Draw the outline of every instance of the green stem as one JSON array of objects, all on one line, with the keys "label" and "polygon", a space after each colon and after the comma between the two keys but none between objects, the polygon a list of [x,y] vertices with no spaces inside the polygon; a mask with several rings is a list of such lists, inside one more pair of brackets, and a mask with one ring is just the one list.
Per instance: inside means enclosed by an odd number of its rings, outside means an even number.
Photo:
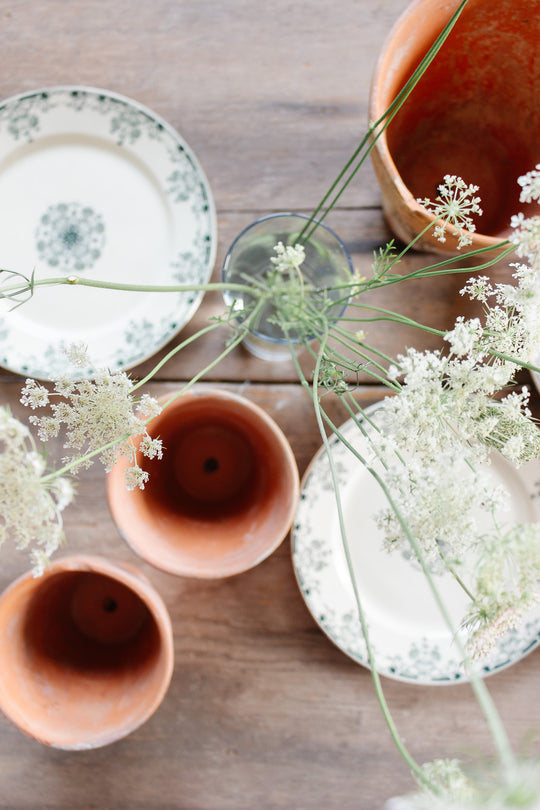
[{"label": "green stem", "polygon": [[163,407],[166,407],[173,402],[176,398],[190,389],[194,384],[211,370],[238,345],[242,342],[252,322],[256,321],[264,304],[264,300],[260,300],[247,319],[242,325],[242,328],[236,338],[228,344],[226,348],[218,357],[213,360],[201,371],[196,374],[185,384],[181,390],[177,392],[168,399]]},{"label": "green stem", "polygon": [[318,396],[317,379],[320,372],[320,363],[326,346],[324,337],[318,355],[314,378],[313,387],[311,388],[301,369],[291,344],[291,354],[299,378],[303,386],[309,393],[313,403],[320,435],[324,444],[329,462],[337,508],[341,536],[348,569],[357,607],[360,622],[365,642],[368,661],[378,703],[391,736],[399,752],[410,769],[420,781],[435,792],[436,788],[427,778],[422,769],[408,751],[400,736],[390,711],[375,664],[374,654],[371,646],[369,632],[363,607],[357,584],[349,548],[340,495],[339,485],[330,447],[324,428],[322,414]]},{"label": "green stem", "polygon": [[[392,102],[379,119],[370,125],[367,132],[335,180],[321,200],[301,232],[299,238],[302,243],[308,240],[316,229],[336,204],[369,155],[375,144],[403,105],[443,45],[469,0],[462,1],[440,34],[427,52],[418,66]],[[343,184],[332,199],[330,199],[342,180]],[[323,209],[329,199],[331,200],[323,213]],[[322,216],[315,220],[322,211]],[[349,170],[349,176],[344,180]]]},{"label": "green stem", "polygon": [[[416,540],[387,487],[379,474],[373,467],[347,440],[332,421],[325,414],[325,421],[336,435],[348,448],[377,482],[381,488],[386,498],[413,550],[420,564],[441,615],[453,638],[460,653],[463,657],[464,665],[469,674],[471,686],[473,690],[489,726],[500,761],[507,772],[514,769],[516,765],[516,760],[508,739],[503,723],[484,682],[476,673],[459,637],[429,569],[425,561],[424,556]],[[364,435],[369,439],[364,430]]]},{"label": "green stem", "polygon": [[442,337],[448,332],[433,328],[390,310],[380,307],[363,304],[360,302],[356,303],[352,302],[351,306],[373,312],[381,313],[384,317],[367,319],[361,318],[342,318],[342,321],[360,322],[377,321],[383,320],[393,322],[397,324],[414,328]]},{"label": "green stem", "polygon": [[453,263],[459,260],[469,259],[484,253],[488,253],[502,248],[507,242],[502,242],[492,247],[481,248],[459,256],[455,256],[437,263],[423,267],[409,273],[403,275],[381,276],[376,277],[372,289],[379,289],[413,279],[435,277],[449,275],[473,274],[482,270],[488,269],[516,250],[514,244],[501,254],[494,255],[490,260],[481,264],[470,267],[448,267]]},{"label": "green stem", "polygon": [[[356,350],[358,346],[362,346],[366,350],[378,357],[382,360],[389,363],[395,363],[394,359],[385,353],[371,345],[359,340],[355,339],[354,334],[342,328],[337,323],[330,326],[330,336],[338,340],[338,334],[342,338],[340,342],[350,348]],[[383,367],[378,365],[381,370]],[[354,322],[354,318],[350,320]]]},{"label": "green stem", "polygon": [[60,286],[64,285],[97,288],[113,290],[150,293],[155,292],[161,293],[184,292],[229,291],[252,293],[254,288],[248,285],[222,282],[215,282],[203,284],[151,285],[133,284],[104,281],[73,276],[33,280],[21,289],[21,284],[13,285],[0,288],[0,297],[4,297],[7,292],[32,290],[36,287],[47,286]]},{"label": "green stem", "polygon": [[[245,333],[252,321],[257,318],[265,301],[261,299],[245,321],[236,338],[228,344],[222,352],[203,369],[196,374],[190,381],[168,399],[163,406],[163,410],[178,397],[184,393],[213,368],[239,344],[245,338]],[[131,434],[125,434],[69,463],[42,478],[42,483],[48,483],[70,471],[84,461],[89,460],[120,443],[129,439]],[[169,352],[167,360],[187,345],[208,332],[221,325],[219,322],[203,329]],[[151,380],[164,363],[162,359],[144,379],[135,385],[132,390],[136,390],[141,385]],[[148,424],[153,418],[149,418],[144,424]]]},{"label": "green stem", "polygon": [[515,365],[533,372],[540,373],[540,367],[535,365],[531,363],[528,363],[521,359],[516,358],[497,351],[493,349],[489,349],[488,352],[494,357],[513,363]]},{"label": "green stem", "polygon": [[[144,378],[135,383],[132,390],[135,390],[141,387],[150,381],[161,368],[165,365],[180,351],[204,335],[215,330],[221,326],[221,322],[218,321],[208,326],[203,328],[193,335],[183,341],[168,352]],[[221,354],[219,359],[223,358]]]}]

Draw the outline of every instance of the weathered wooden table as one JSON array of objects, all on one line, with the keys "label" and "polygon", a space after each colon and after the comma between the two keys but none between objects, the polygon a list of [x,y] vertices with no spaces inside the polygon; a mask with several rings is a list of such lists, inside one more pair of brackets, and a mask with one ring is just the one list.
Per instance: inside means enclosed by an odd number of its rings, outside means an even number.
[{"label": "weathered wooden table", "polygon": [[[246,574],[215,582],[176,578],[143,565],[120,539],[107,510],[103,471],[97,464],[82,475],[76,503],[66,511],[67,552],[85,550],[139,564],[164,597],[174,624],[176,659],[172,686],[158,712],[131,736],[111,746],[86,752],[70,753],[49,749],[24,736],[6,720],[0,718],[0,808],[67,810],[330,810],[377,810],[389,796],[412,788],[410,775],[394,749],[375,701],[369,672],[351,661],[319,631],[303,602],[294,578],[288,539],[268,560]],[[407,0],[343,0],[338,5],[321,0],[258,2],[254,0],[116,0],[0,1],[0,98],[45,85],[76,84],[107,88],[133,98],[155,110],[179,130],[198,155],[211,183],[218,211],[219,241],[216,278],[226,249],[238,231],[260,215],[275,211],[310,212],[351,152],[365,127],[370,76],[382,42]],[[489,735],[468,686],[424,687],[385,680],[385,689],[399,729],[418,761],[466,752],[491,753]],[[262,405],[287,433],[302,473],[321,443],[309,402],[297,383],[292,363],[273,364],[257,361],[240,347],[208,376],[205,385],[222,385]],[[365,168],[329,221],[349,246],[358,270],[368,272],[372,251],[390,237],[380,210],[379,191],[370,167]],[[489,685],[516,744],[534,723],[530,709],[537,692],[538,656],[534,654],[489,680]],[[387,296],[383,303],[443,328],[451,324],[462,305],[459,280],[425,281],[399,291],[399,301]],[[220,349],[224,338],[216,333],[167,365],[149,389],[159,394],[174,390]],[[373,334],[382,349],[395,355],[416,337],[395,328],[373,326]],[[4,587],[28,567],[26,559],[6,545],[1,551],[0,586]],[[5,371],[0,376],[0,400],[22,415],[18,402],[21,380]],[[220,308],[220,296],[209,294],[184,335],[192,333]],[[357,393],[366,404],[383,396],[383,390],[362,380]],[[151,369],[151,361],[133,371],[137,377]]]}]

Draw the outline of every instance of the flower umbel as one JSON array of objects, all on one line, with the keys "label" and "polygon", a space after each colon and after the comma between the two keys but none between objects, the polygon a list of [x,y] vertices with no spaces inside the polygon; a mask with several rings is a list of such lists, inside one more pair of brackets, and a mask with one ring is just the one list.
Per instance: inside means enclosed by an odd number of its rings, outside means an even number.
[{"label": "flower umbel", "polygon": [[522,189],[520,195],[520,201],[529,203],[540,199],[540,164],[537,164],[533,170],[518,178],[518,182]]},{"label": "flower umbel", "polygon": [[278,242],[273,249],[278,256],[270,258],[271,263],[282,273],[287,273],[293,271],[298,271],[305,258],[305,248],[300,244],[285,247],[282,242]]},{"label": "flower umbel", "polygon": [[445,175],[444,181],[438,188],[438,195],[434,202],[426,198],[417,200],[441,220],[435,226],[434,234],[440,242],[446,242],[446,233],[448,226],[453,226],[456,230],[458,238],[458,249],[472,243],[471,233],[475,231],[475,225],[471,215],[481,215],[482,211],[479,205],[481,199],[475,195],[479,188],[471,184],[467,185],[463,179],[454,175]]},{"label": "flower umbel", "polygon": [[72,501],[73,491],[71,483],[64,477],[52,477],[47,474],[44,458],[36,450],[34,441],[28,428],[12,416],[3,406],[0,410],[0,543],[10,537],[19,549],[29,549],[35,575],[39,575],[50,555],[58,548],[64,537],[61,512]]},{"label": "flower umbel", "polygon": [[391,799],[386,805],[386,810],[515,810],[540,810],[540,766],[538,762],[524,759],[516,762],[512,769],[488,768],[483,772],[468,777],[464,772],[456,760],[440,760],[424,765],[422,769],[431,781],[432,789],[423,786],[417,793]]},{"label": "flower umbel", "polygon": [[[65,431],[64,448],[79,451],[64,459],[64,463],[76,469],[81,466],[90,466],[92,454],[98,454],[108,472],[121,456],[127,456],[131,464],[126,473],[126,482],[129,490],[137,486],[143,489],[149,475],[139,467],[134,439],[141,436],[140,452],[150,458],[162,458],[162,442],[158,439],[149,437],[145,423],[160,412],[160,407],[155,399],[146,394],[137,400],[133,395],[134,384],[124,372],[111,373],[97,369],[93,379],[73,379],[65,376],[54,382],[54,392],[48,392],[46,388],[28,379],[22,393],[21,402],[33,409],[50,403],[51,415],[43,416],[32,415],[29,419],[30,423],[36,425],[40,440],[45,441],[58,436],[63,427]],[[71,347],[66,354],[79,366],[86,366],[90,364],[87,356],[80,346]],[[62,401],[49,403],[54,396]]]}]

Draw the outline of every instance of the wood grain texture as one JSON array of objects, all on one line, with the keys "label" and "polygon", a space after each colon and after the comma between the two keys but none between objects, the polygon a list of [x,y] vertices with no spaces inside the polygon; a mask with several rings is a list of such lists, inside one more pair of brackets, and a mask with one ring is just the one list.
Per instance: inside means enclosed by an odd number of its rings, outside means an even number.
[{"label": "wood grain texture", "polygon": [[[76,503],[64,513],[68,545],[62,552],[91,551],[137,564],[163,595],[173,620],[176,655],[173,683],[163,705],[143,727],[115,745],[93,751],[68,753],[43,747],[0,718],[0,810],[380,810],[387,797],[413,788],[411,777],[394,749],[376,704],[369,672],[350,661],[318,630],[300,595],[294,577],[288,540],[268,559],[250,572],[224,581],[206,582],[168,576],[140,562],[118,535],[107,508],[104,473],[97,464],[81,474]],[[255,0],[80,0],[0,0],[1,97],[47,85],[78,84],[101,87],[125,94],[152,108],[178,129],[194,149],[209,177],[218,210],[219,240],[215,279],[230,241],[254,218],[272,211],[310,211],[354,148],[366,122],[370,75],[384,38],[408,0],[305,0],[262,3]],[[491,752],[489,735],[468,686],[425,688],[385,680],[384,684],[397,726],[420,762],[439,756]],[[286,432],[302,474],[321,442],[309,399],[297,382],[292,363],[272,364],[257,361],[239,347],[209,375],[204,385],[223,385],[262,405]],[[369,272],[372,252],[389,238],[372,169],[366,165],[330,221],[348,245],[360,272]],[[444,328],[463,310],[456,279],[395,287],[373,301]],[[537,653],[489,680],[490,687],[516,744],[529,731],[537,681]],[[225,336],[216,334],[173,359],[148,389],[157,394],[175,390],[223,348]],[[411,345],[437,345],[409,331],[380,323],[369,326],[374,343],[393,356]],[[27,569],[27,560],[7,544],[1,549],[0,584],[2,589]],[[20,380],[7,371],[0,374],[0,400],[21,417]],[[222,308],[219,295],[208,295],[193,320],[171,346],[194,332]],[[366,405],[384,395],[360,373],[356,395]],[[417,267],[424,259],[411,255],[403,269]],[[330,409],[337,422],[346,417],[334,402]],[[147,373],[154,361],[133,370],[136,376]],[[309,357],[300,358],[309,375]]]}]

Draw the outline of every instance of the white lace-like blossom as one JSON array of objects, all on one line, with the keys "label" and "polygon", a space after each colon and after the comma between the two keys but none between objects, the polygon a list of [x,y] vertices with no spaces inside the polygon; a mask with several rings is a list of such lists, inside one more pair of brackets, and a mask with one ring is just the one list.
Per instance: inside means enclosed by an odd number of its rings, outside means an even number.
[{"label": "white lace-like blossom", "polygon": [[540,199],[540,164],[537,164],[535,168],[526,174],[518,178],[518,182],[522,189],[520,195],[520,201],[529,203]]},{"label": "white lace-like blossom", "polygon": [[[536,272],[540,272],[540,216],[536,215],[527,218],[522,211],[511,218],[512,233],[509,238],[516,246],[516,252],[517,256],[526,260]],[[522,188],[520,196],[520,202],[530,203],[540,200],[540,163],[532,171],[519,178],[518,182]]]},{"label": "white lace-like blossom", "polygon": [[449,342],[451,347],[452,353],[458,357],[462,357],[471,353],[481,338],[483,333],[483,326],[478,318],[474,318],[466,321],[461,315],[457,320],[453,330],[445,335],[445,340]]},{"label": "white lace-like blossom", "polygon": [[34,441],[28,428],[12,416],[6,408],[0,406],[0,543],[10,538],[18,549],[29,549],[35,575],[39,575],[49,557],[63,541],[64,537],[61,513],[72,500],[73,487],[67,478],[47,475],[43,456],[36,452]]},{"label": "white lace-like blossom", "polygon": [[278,242],[273,248],[276,253],[276,257],[271,257],[270,261],[275,266],[277,270],[284,274],[293,271],[297,271],[305,259],[305,249],[300,243],[293,246],[284,246],[282,242]]},{"label": "white lace-like blossom", "polygon": [[[126,484],[130,490],[136,486],[143,488],[149,476],[140,469],[137,459],[136,437],[141,437],[139,448],[141,454],[151,458],[162,458],[161,440],[150,438],[145,423],[160,412],[160,406],[154,398],[145,393],[138,401],[133,394],[133,383],[124,372],[111,373],[97,370],[92,379],[72,379],[67,376],[55,381],[52,393],[31,379],[27,380],[22,392],[21,403],[34,409],[50,403],[50,414],[42,416],[32,415],[28,421],[36,426],[39,438],[45,442],[64,431],[64,448],[78,451],[62,460],[67,464],[73,464],[74,468],[91,465],[92,454],[97,454],[108,472],[120,457],[127,456],[132,466],[126,471]],[[81,346],[74,346],[65,353],[79,366],[89,366],[89,360]],[[53,402],[53,397],[60,401]]]},{"label": "white lace-like blossom", "polygon": [[64,353],[69,363],[75,367],[80,368],[85,368],[90,366],[90,360],[88,355],[86,346],[82,343],[78,342],[79,343],[73,343],[64,348]]},{"label": "white lace-like blossom", "polygon": [[[455,759],[431,763],[432,771],[429,765],[424,765],[423,769],[427,776],[432,778],[433,790],[422,786],[418,792],[389,800],[385,806],[385,810],[517,810],[540,810],[540,764],[534,760],[519,760],[514,767],[503,768],[495,767],[468,779]],[[441,779],[437,779],[437,770],[441,771]]]},{"label": "white lace-like blossom", "polygon": [[[492,285],[486,277],[472,278],[462,292],[484,303],[484,318],[459,319],[445,337],[449,352],[408,350],[388,372],[389,379],[402,381],[399,395],[384,400],[376,418],[381,430],[373,435],[373,447],[382,464],[381,473],[399,513],[432,571],[444,571],[448,564],[454,568],[473,558],[487,541],[483,536],[484,526],[493,524],[493,515],[503,519],[509,497],[502,487],[495,489],[489,475],[490,459],[495,450],[516,466],[540,457],[540,431],[531,417],[528,389],[516,389],[497,400],[493,397],[513,382],[519,358],[530,358],[538,349],[536,288],[526,268],[516,266],[514,285]],[[488,650],[489,624],[496,637],[515,623],[532,598],[532,585],[525,600],[520,597],[518,588],[497,596],[494,604],[483,608],[485,621],[478,620],[478,611],[467,618],[468,626],[474,622],[478,649]],[[411,540],[394,510],[389,507],[376,516],[388,549],[412,555]],[[512,554],[517,580],[523,585],[531,567],[531,556]],[[540,532],[533,539],[540,549]],[[483,590],[479,587],[479,596],[485,601]]]},{"label": "white lace-like blossom", "polygon": [[540,525],[531,523],[514,526],[504,534],[499,532],[483,538],[479,546],[475,570],[475,601],[470,606],[463,624],[468,630],[468,644],[469,652],[473,658],[482,658],[490,653],[498,639],[510,629],[519,625],[525,615],[540,599]]},{"label": "white lace-like blossom", "polygon": [[438,194],[434,202],[427,198],[423,198],[416,200],[439,219],[434,229],[434,235],[441,242],[446,242],[446,234],[449,226],[456,231],[458,239],[458,249],[472,243],[472,234],[475,230],[475,225],[471,215],[481,215],[480,198],[475,195],[478,190],[478,186],[468,184],[461,178],[454,175],[444,175],[444,181],[438,188]]},{"label": "white lace-like blossom", "polygon": [[512,232],[508,239],[516,245],[516,253],[518,257],[527,259],[528,262],[537,267],[540,255],[540,216],[533,216],[527,219],[521,211],[520,213],[511,217],[511,224]]}]

